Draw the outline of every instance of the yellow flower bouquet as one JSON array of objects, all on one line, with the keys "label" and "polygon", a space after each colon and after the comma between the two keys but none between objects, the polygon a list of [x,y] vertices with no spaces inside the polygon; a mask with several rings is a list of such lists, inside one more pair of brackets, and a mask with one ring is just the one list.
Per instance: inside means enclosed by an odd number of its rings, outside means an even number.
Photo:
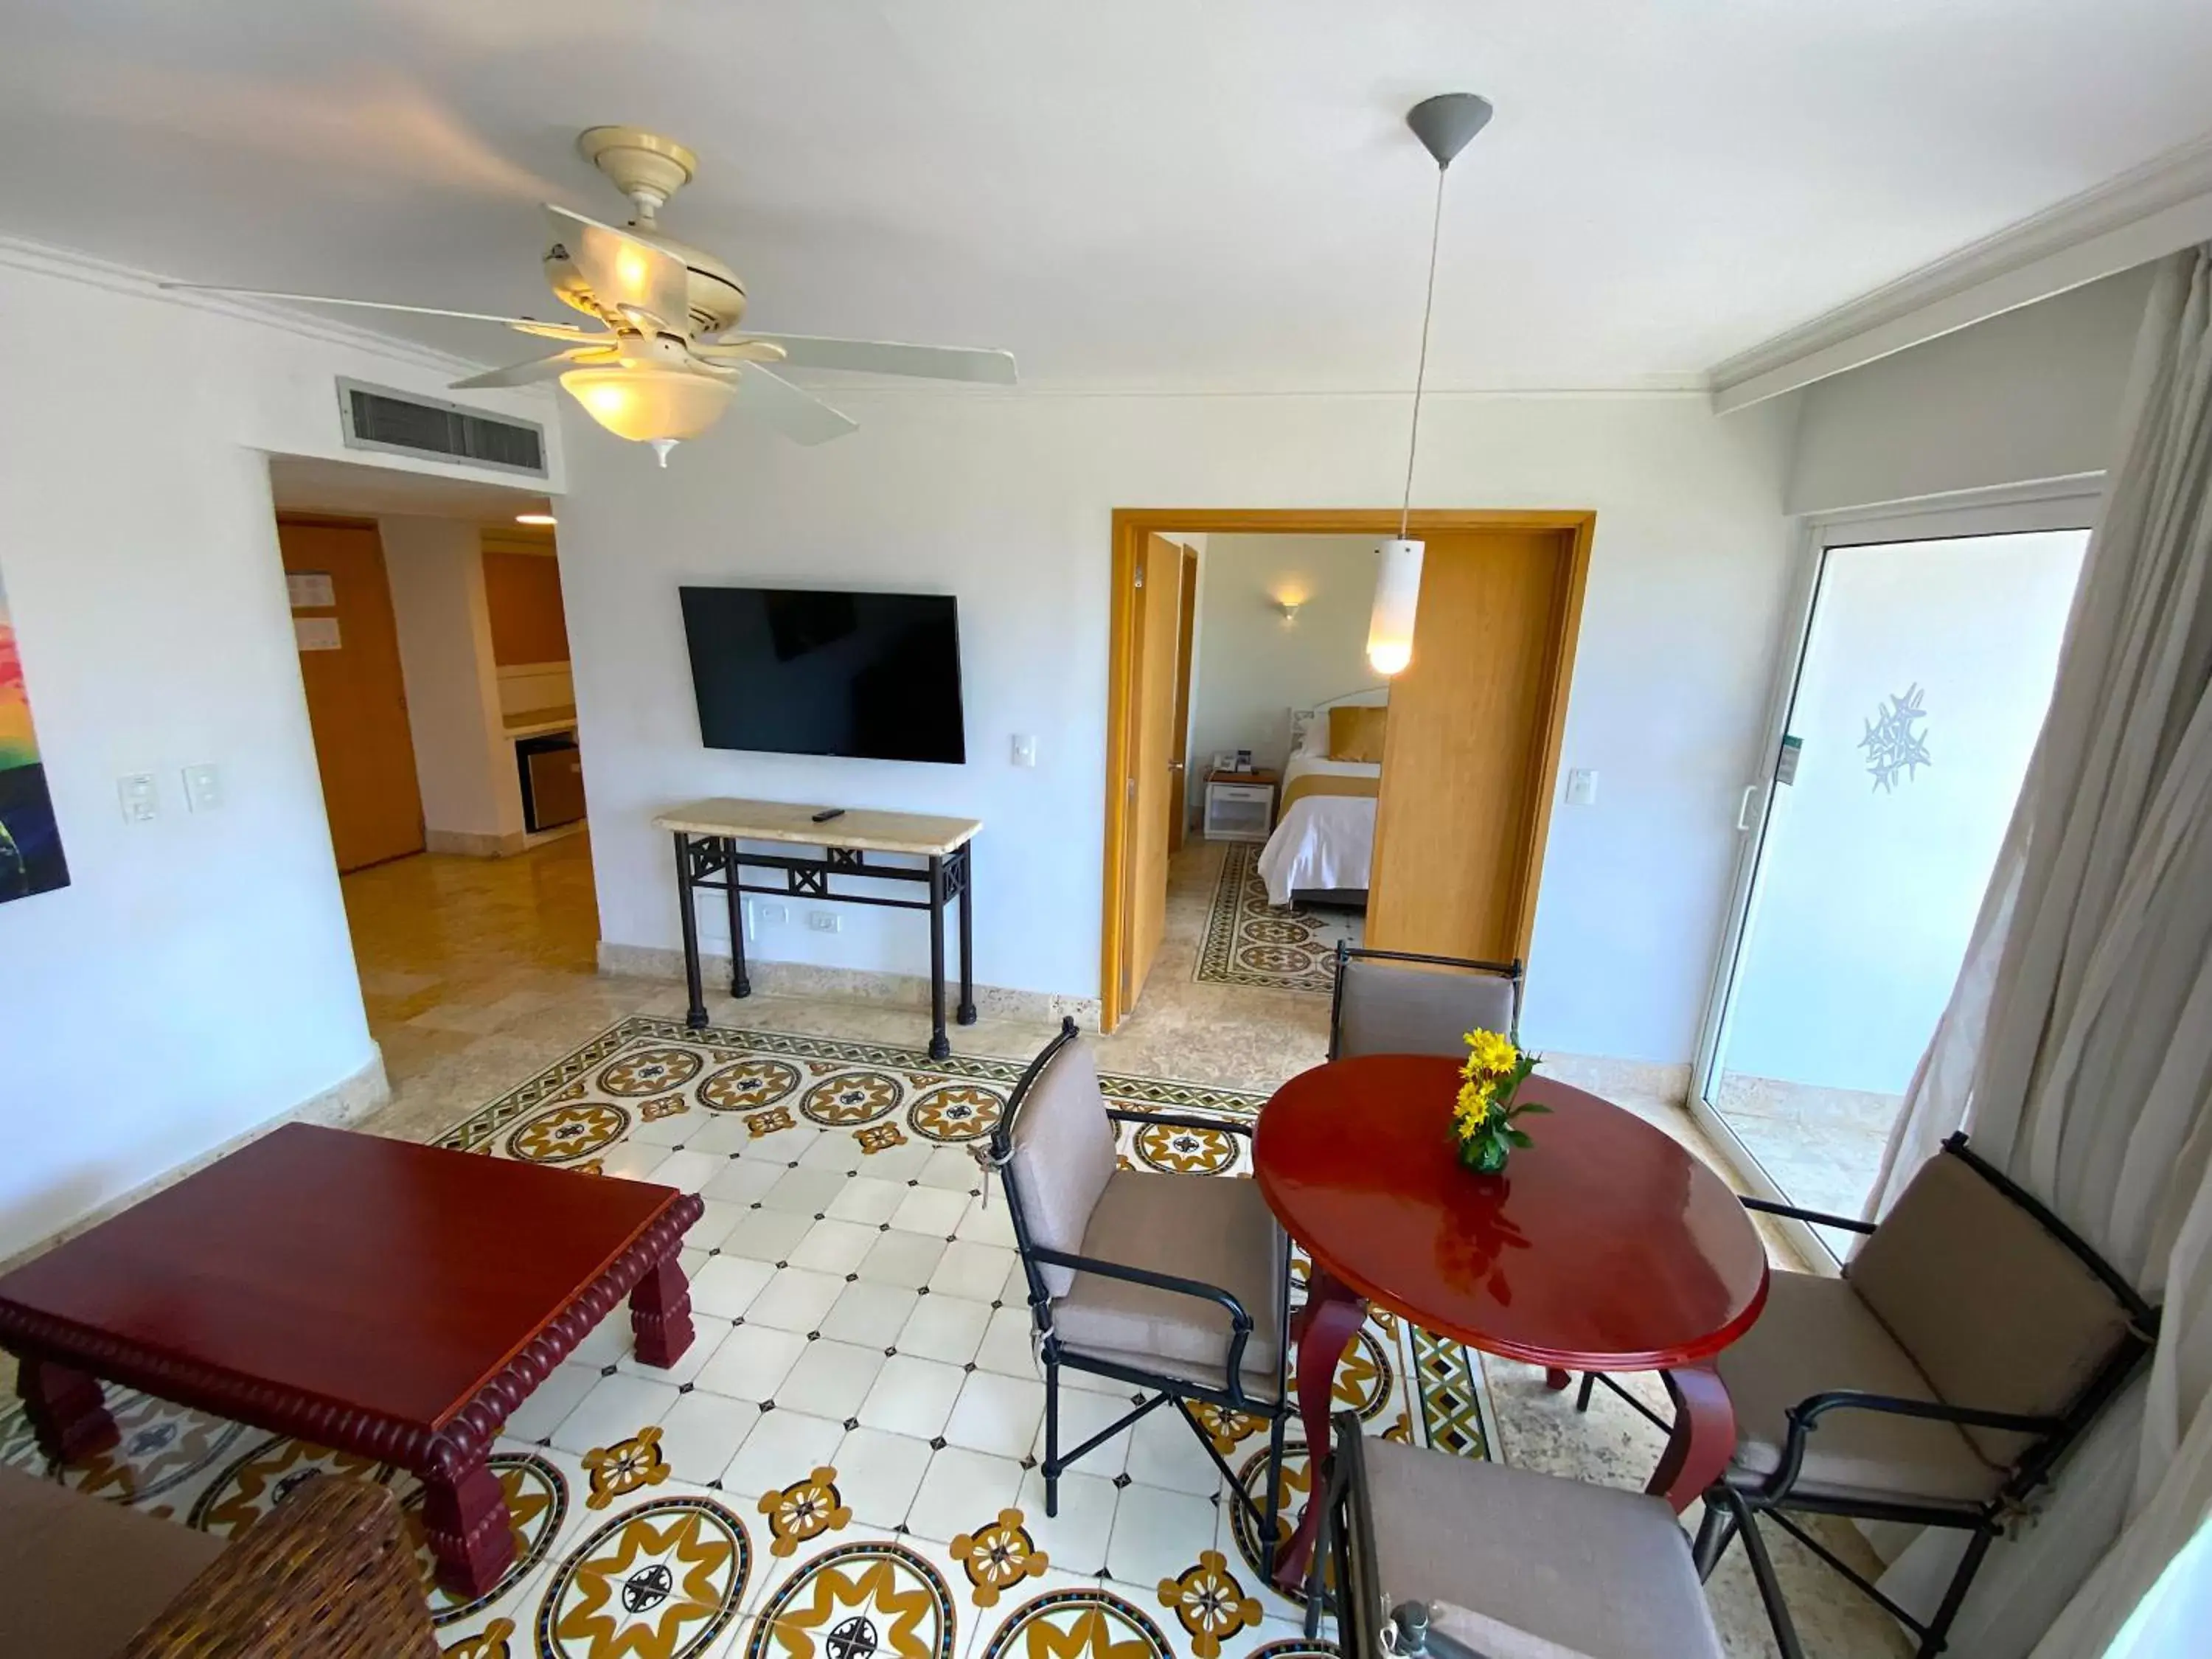
[{"label": "yellow flower bouquet", "polygon": [[1502,1034],[1478,1029],[1464,1035],[1469,1053],[1461,1069],[1462,1082],[1452,1114],[1452,1131],[1462,1165],[1480,1173],[1501,1172],[1513,1150],[1533,1145],[1531,1136],[1513,1121],[1521,1115],[1548,1113],[1548,1108],[1538,1103],[1517,1101],[1520,1088],[1540,1061],[1541,1056],[1523,1050]]}]

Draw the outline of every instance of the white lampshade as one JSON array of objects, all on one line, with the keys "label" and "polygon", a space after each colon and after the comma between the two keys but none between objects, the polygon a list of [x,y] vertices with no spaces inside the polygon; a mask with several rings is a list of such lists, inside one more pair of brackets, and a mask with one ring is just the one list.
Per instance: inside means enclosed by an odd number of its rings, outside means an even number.
[{"label": "white lampshade", "polygon": [[640,367],[572,369],[560,376],[562,385],[603,428],[620,437],[635,441],[673,441],[694,438],[714,424],[729,407],[735,388],[735,380],[683,370]]},{"label": "white lampshade", "polygon": [[1365,653],[1374,671],[1386,678],[1396,675],[1410,665],[1425,545],[1418,540],[1389,539],[1377,544],[1381,559]]}]

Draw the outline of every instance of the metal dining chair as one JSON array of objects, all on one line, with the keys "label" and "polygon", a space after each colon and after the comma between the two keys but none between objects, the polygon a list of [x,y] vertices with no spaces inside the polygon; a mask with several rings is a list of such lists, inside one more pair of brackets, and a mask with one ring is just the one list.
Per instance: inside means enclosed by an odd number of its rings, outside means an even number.
[{"label": "metal dining chair", "polygon": [[[1424,1653],[1439,1659],[1718,1659],[1723,1651],[1684,1532],[1663,1498],[1363,1436],[1356,1413],[1339,1413],[1325,1476],[1322,1529],[1308,1577],[1307,1633],[1316,1634],[1322,1601],[1333,1603],[1344,1659],[1407,1659]],[[1334,1591],[1323,1592],[1322,1562],[1334,1567]]]},{"label": "metal dining chair", "polygon": [[[2025,1504],[2155,1341],[2159,1313],[2053,1212],[1954,1137],[1920,1170],[1879,1224],[1747,1197],[1745,1207],[1865,1236],[1841,1277],[1775,1271],[1759,1321],[1711,1362],[1734,1405],[1740,1437],[1733,1462],[1708,1493],[1695,1554],[1706,1576],[1740,1534],[1784,1659],[1802,1653],[1758,1523],[1769,1518],[1914,1632],[1920,1659],[1937,1654],[1991,1542]],[[1798,1512],[1963,1529],[1970,1539],[1936,1612],[1923,1620],[1902,1608],[1791,1518]],[[1586,1407],[1593,1382],[1601,1382],[1656,1422],[1656,1415],[1605,1377],[1585,1376],[1577,1406]]]},{"label": "metal dining chair", "polygon": [[[1296,1405],[1287,1389],[1290,1244],[1252,1180],[1118,1167],[1115,1121],[1176,1125],[1249,1137],[1251,1126],[1228,1120],[1110,1109],[1100,1086],[1093,1053],[1071,1019],[1018,1079],[984,1152],[1001,1177],[1026,1284],[1046,1389],[1044,1478],[1047,1516],[1057,1514],[1058,1479],[1068,1466],[1164,1404],[1179,1410],[1267,1539],[1276,1536],[1285,1427]],[[1149,1392],[1133,1410],[1067,1452],[1060,1448],[1059,1394],[1063,1367],[1115,1379]],[[1254,1504],[1191,1407],[1193,1400],[1270,1423],[1269,1457],[1264,1506]]]},{"label": "metal dining chair", "polygon": [[1377,1053],[1463,1055],[1465,1033],[1475,1028],[1498,1031],[1517,1042],[1524,971],[1520,962],[1502,963],[1355,947],[1338,942],[1328,1058],[1332,1060]]}]

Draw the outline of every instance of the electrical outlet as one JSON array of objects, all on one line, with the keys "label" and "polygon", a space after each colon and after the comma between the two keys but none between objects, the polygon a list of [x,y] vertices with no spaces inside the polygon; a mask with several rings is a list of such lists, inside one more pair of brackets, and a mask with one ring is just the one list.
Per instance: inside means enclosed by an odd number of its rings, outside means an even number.
[{"label": "electrical outlet", "polygon": [[1595,770],[1577,769],[1569,771],[1565,796],[1567,805],[1593,805],[1597,800],[1598,775]]},{"label": "electrical outlet", "polygon": [[193,812],[204,812],[215,810],[221,805],[222,798],[218,769],[213,763],[185,767],[181,772],[187,808]]},{"label": "electrical outlet", "polygon": [[153,774],[125,775],[118,780],[118,795],[124,817],[128,823],[152,823],[158,816],[159,800],[156,780]]},{"label": "electrical outlet", "polygon": [[754,906],[755,920],[757,927],[785,925],[789,921],[787,906],[779,902],[760,902]]},{"label": "electrical outlet", "polygon": [[836,933],[842,930],[842,918],[835,912],[818,908],[808,910],[807,916],[808,927],[814,931]]}]

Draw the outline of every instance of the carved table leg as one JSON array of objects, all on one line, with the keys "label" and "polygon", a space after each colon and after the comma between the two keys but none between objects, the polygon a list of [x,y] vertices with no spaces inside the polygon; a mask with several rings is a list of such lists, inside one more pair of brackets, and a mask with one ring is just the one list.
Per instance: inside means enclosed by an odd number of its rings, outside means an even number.
[{"label": "carved table leg", "polygon": [[1300,1415],[1308,1451],[1310,1490],[1297,1528],[1277,1556],[1273,1578],[1279,1588],[1301,1592],[1321,1521],[1322,1467],[1330,1447],[1331,1410],[1336,1369],[1367,1316],[1366,1300],[1316,1267],[1310,1271],[1306,1301],[1291,1321],[1290,1339],[1297,1344],[1297,1385]]},{"label": "carved table leg", "polygon": [[1645,1491],[1663,1497],[1679,1515],[1717,1481],[1733,1459],[1738,1440],[1734,1407],[1724,1383],[1709,1365],[1691,1365],[1663,1371],[1662,1376],[1676,1410],[1674,1431]]},{"label": "carved table leg", "polygon": [[688,1283],[672,1247],[670,1253],[647,1270],[632,1291],[630,1304],[636,1356],[642,1364],[660,1367],[672,1366],[690,1345],[695,1336]]},{"label": "carved table leg", "polygon": [[46,1360],[25,1357],[19,1365],[18,1390],[40,1450],[52,1461],[70,1464],[113,1447],[120,1437],[118,1430],[105,1407],[99,1381],[88,1373]]},{"label": "carved table leg", "polygon": [[1548,1390],[1557,1392],[1566,1389],[1572,1380],[1571,1375],[1562,1368],[1547,1368],[1546,1372],[1545,1385]]},{"label": "carved table leg", "polygon": [[437,1582],[453,1594],[470,1601],[491,1590],[514,1560],[515,1550],[512,1522],[500,1481],[481,1462],[450,1481],[428,1473],[420,1475],[424,1494],[422,1517],[428,1544],[434,1559]]}]

